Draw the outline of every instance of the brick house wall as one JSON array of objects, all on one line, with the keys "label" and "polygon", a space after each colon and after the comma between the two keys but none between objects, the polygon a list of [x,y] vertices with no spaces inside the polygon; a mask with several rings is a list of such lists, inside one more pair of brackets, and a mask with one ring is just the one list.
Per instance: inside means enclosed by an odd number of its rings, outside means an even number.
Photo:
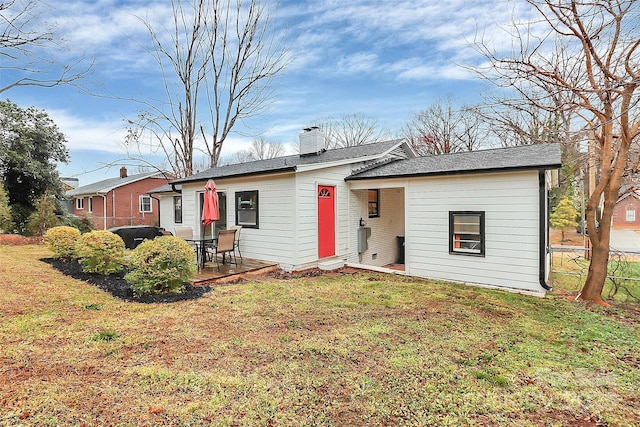
[{"label": "brick house wall", "polygon": [[[147,192],[169,182],[167,178],[151,177],[120,186],[103,195],[83,195],[83,209],[78,209],[77,200],[80,196],[76,197],[73,202],[73,214],[80,217],[87,216],[91,221],[95,229],[106,229],[117,226],[136,225],[159,225],[159,201],[151,197],[151,212],[140,212],[140,196],[148,196]],[[105,206],[106,208],[106,222],[105,219]]]},{"label": "brick house wall", "polygon": [[[612,228],[629,228],[640,229],[640,197],[633,194],[630,194],[618,202],[614,208],[612,223]],[[629,221],[629,219],[633,219],[634,215],[635,217],[633,221]]]}]

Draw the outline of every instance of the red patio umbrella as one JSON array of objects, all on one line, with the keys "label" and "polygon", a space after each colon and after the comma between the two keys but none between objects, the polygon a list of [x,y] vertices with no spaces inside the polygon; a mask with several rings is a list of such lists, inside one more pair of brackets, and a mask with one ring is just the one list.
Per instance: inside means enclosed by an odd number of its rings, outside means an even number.
[{"label": "red patio umbrella", "polygon": [[[204,199],[202,217],[202,221],[205,226],[211,224],[220,219],[219,206],[218,193],[217,195],[216,185],[214,181],[210,179],[207,183],[205,187]],[[213,225],[212,227],[212,235],[213,233]]]}]

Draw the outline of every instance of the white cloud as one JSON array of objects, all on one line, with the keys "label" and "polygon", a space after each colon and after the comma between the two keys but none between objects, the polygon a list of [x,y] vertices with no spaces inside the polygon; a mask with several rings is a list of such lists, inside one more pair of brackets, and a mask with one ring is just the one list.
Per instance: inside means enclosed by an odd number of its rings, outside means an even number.
[{"label": "white cloud", "polygon": [[[479,34],[484,34],[490,47],[505,48],[505,36],[499,32],[504,25],[519,17],[524,17],[528,10],[509,0],[499,2],[484,0],[472,2],[465,0],[451,0],[444,2],[389,1],[353,0],[349,2],[337,1],[316,1],[286,7],[286,16],[292,20],[290,33],[298,35],[293,40],[294,57],[300,56],[307,59],[304,64],[311,64],[309,51],[323,56],[313,56],[323,73],[358,73],[374,70],[392,80],[404,65],[413,65],[400,71],[400,79],[418,79],[436,76],[440,79],[451,77],[455,79],[468,78],[468,73],[462,69],[452,74],[455,64],[473,64],[484,60],[471,45]],[[359,53],[352,53],[355,46]],[[409,51],[413,56],[404,56]]]},{"label": "white cloud", "polygon": [[67,148],[71,150],[81,150],[98,149],[102,151],[117,153],[124,152],[123,142],[126,135],[126,130],[122,121],[107,121],[91,119],[77,115],[66,110],[56,109],[47,109],[47,113],[57,125],[61,132],[67,136]]},{"label": "white cloud", "polygon": [[359,52],[354,54],[343,57],[339,59],[337,64],[338,70],[348,73],[355,73],[372,72],[376,70],[378,57],[376,54],[372,53]]}]

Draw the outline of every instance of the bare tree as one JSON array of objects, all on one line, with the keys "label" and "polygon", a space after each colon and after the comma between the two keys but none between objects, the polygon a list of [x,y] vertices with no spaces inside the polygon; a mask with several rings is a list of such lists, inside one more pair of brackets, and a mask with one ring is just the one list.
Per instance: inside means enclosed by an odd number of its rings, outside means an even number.
[{"label": "bare tree", "polygon": [[60,64],[51,57],[52,53],[63,49],[53,27],[49,26],[44,19],[48,14],[46,2],[38,0],[6,0],[0,2],[0,72],[3,76],[3,82],[0,86],[0,94],[15,87],[24,86],[52,87],[64,84],[71,84],[82,78],[88,72],[90,65],[80,71],[79,68],[82,58],[71,64]]},{"label": "bare tree", "polygon": [[[549,111],[539,108],[533,104],[514,105],[513,103],[502,103],[500,99],[492,97],[483,105],[479,106],[477,110],[487,126],[490,136],[493,145],[506,147],[520,145],[539,144],[553,142],[560,142],[562,155],[562,166],[559,176],[559,187],[551,191],[551,206],[555,206],[563,196],[570,197],[577,208],[584,206],[583,184],[580,179],[586,173],[585,169],[588,163],[586,155],[580,153],[580,141],[584,140],[584,133],[576,132],[572,127],[572,122],[580,119],[571,111]],[[526,97],[536,99],[535,95]]]},{"label": "bare tree", "polygon": [[206,154],[212,167],[217,165],[224,142],[238,121],[260,113],[268,107],[273,97],[271,81],[286,66],[286,51],[273,31],[271,13],[266,2],[258,0],[172,0],[173,20],[169,29],[143,19],[153,42],[151,53],[160,67],[164,84],[165,99],[145,101],[146,110],[133,122],[130,143],[141,143],[143,134],[148,134],[167,158],[177,176],[192,175],[194,151],[199,150]]},{"label": "bare tree", "polygon": [[[494,136],[497,143],[504,147],[555,142],[563,142],[567,145],[576,144],[583,135],[577,134],[572,128],[572,121],[576,118],[572,111],[548,110],[539,108],[535,103],[529,103],[515,104],[511,102],[504,103],[501,99],[489,96],[484,105],[480,106],[477,110],[486,122],[490,133]],[[549,94],[543,95],[539,93],[527,94],[527,98],[536,99],[542,96],[550,96]],[[557,99],[552,103],[557,104],[561,101]]]},{"label": "bare tree", "polygon": [[250,147],[248,149],[237,152],[235,156],[236,163],[242,163],[252,161],[270,159],[283,156],[285,154],[285,150],[283,144],[279,142],[271,143],[267,142],[267,140],[262,137],[253,140]]},{"label": "bare tree", "polygon": [[482,118],[474,107],[466,105],[456,106],[454,100],[448,96],[445,101],[438,100],[425,110],[412,115],[403,133],[414,150],[420,155],[433,155],[478,149],[485,141],[486,132],[482,125]]},{"label": "bare tree", "polygon": [[[639,100],[637,88],[640,83],[640,4],[631,0],[580,1],[526,0],[543,19],[528,24],[514,24],[512,36],[516,46],[511,56],[503,57],[488,48],[486,43],[479,43],[479,48],[491,62],[491,69],[483,72],[487,78],[515,91],[520,96],[505,103],[517,109],[528,106],[559,114],[570,114],[580,118],[580,122],[574,124],[577,135],[588,131],[596,148],[590,152],[599,172],[586,205],[586,216],[592,248],[592,256],[586,281],[579,298],[604,305],[602,292],[607,273],[610,239],[610,226],[614,207],[619,195],[623,176],[628,169],[631,147],[638,144],[640,121],[637,108]],[[599,231],[595,232],[599,201],[604,200]],[[540,34],[541,26],[547,29]]]},{"label": "bare tree", "polygon": [[310,123],[321,128],[325,136],[326,144],[326,148],[330,149],[356,146],[383,140],[387,137],[386,131],[380,129],[378,120],[361,113],[355,113],[342,116],[340,119],[329,117],[314,120]]}]

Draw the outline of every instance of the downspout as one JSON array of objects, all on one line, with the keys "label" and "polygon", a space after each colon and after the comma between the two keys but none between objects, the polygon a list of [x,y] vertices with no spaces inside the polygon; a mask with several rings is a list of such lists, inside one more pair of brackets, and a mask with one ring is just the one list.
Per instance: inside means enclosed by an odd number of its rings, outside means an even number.
[{"label": "downspout", "polygon": [[550,291],[553,289],[546,281],[546,259],[548,251],[548,241],[547,237],[548,233],[548,218],[549,214],[548,209],[548,203],[546,186],[545,169],[538,169],[539,189],[539,283],[545,290]]}]

